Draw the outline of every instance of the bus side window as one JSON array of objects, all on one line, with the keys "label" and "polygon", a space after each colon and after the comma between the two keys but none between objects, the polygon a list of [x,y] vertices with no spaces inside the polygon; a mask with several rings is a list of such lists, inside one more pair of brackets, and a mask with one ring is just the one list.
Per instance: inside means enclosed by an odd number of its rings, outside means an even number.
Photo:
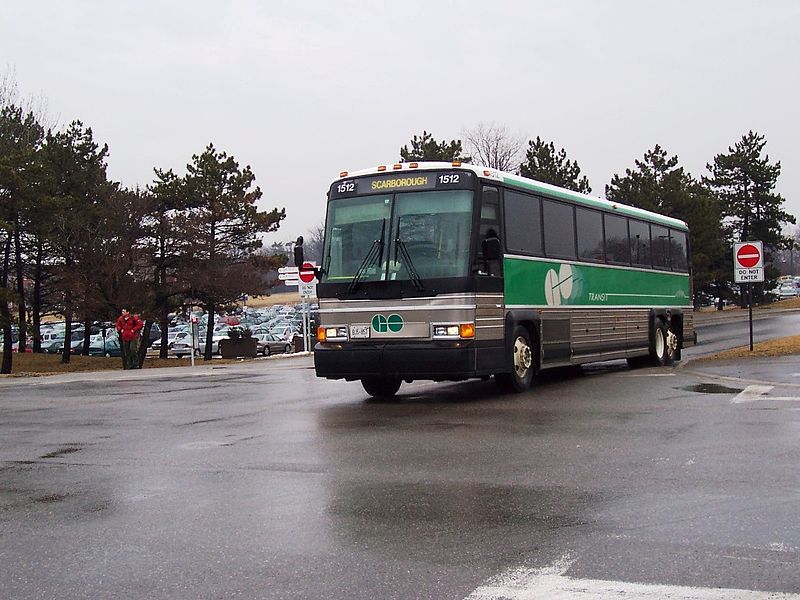
[{"label": "bus side window", "polygon": [[493,187],[483,187],[480,217],[478,245],[478,253],[476,269],[478,273],[496,277],[502,277],[502,237],[500,215],[499,190]]}]

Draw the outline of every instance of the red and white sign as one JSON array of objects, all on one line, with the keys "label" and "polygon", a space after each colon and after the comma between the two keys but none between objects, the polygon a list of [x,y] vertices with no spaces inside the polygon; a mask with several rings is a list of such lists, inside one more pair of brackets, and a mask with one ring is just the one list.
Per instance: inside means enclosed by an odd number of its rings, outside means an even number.
[{"label": "red and white sign", "polygon": [[299,268],[298,275],[301,282],[306,283],[314,283],[316,279],[314,268],[314,264],[309,262],[304,262],[302,266]]},{"label": "red and white sign", "polygon": [[747,243],[738,247],[736,254],[736,259],[740,268],[753,268],[758,267],[761,262],[762,264],[762,256],[761,251],[758,247],[751,243]]},{"label": "red and white sign", "polygon": [[743,242],[734,244],[734,282],[739,283],[764,282],[764,274],[763,245],[761,241],[752,241],[750,242]]}]

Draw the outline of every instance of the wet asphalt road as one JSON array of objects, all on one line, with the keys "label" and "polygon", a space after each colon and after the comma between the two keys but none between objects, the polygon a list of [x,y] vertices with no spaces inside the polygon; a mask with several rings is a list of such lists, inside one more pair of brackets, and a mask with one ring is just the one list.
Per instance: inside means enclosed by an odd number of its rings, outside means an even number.
[{"label": "wet asphalt road", "polygon": [[[686,586],[800,592],[800,447],[800,359],[796,357],[741,363],[691,363],[680,368],[629,370],[621,362],[548,374],[527,395],[499,396],[492,382],[404,385],[396,403],[370,403],[358,384],[317,380],[307,357],[211,368],[140,371],[0,383],[0,598],[466,598],[491,578],[510,569],[543,567],[568,558],[570,577]],[[762,394],[741,395],[766,380],[777,383]]]}]

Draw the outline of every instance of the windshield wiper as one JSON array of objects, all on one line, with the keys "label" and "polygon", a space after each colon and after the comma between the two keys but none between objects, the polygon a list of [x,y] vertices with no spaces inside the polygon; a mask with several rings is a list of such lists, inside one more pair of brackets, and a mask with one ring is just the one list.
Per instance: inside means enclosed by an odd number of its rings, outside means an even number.
[{"label": "windshield wiper", "polygon": [[348,288],[348,293],[353,293],[356,289],[360,281],[367,271],[377,259],[379,266],[382,261],[384,245],[386,219],[383,219],[380,239],[374,240],[371,246],[354,276]]},{"label": "windshield wiper", "polygon": [[424,288],[421,278],[415,268],[412,260],[405,243],[400,237],[400,224],[398,219],[397,234],[395,240],[396,253],[401,255],[403,264],[408,272],[411,280],[414,286],[418,291],[422,291]]}]

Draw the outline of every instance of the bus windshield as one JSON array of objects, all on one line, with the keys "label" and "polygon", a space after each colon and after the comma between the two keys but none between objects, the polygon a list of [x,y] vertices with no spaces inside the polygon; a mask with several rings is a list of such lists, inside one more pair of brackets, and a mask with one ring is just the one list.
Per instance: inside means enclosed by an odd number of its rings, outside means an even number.
[{"label": "bus windshield", "polygon": [[469,272],[470,233],[473,209],[473,192],[466,190],[409,192],[332,200],[329,205],[326,229],[323,265],[326,281],[332,283],[346,283],[356,281],[409,280],[467,276]]}]

